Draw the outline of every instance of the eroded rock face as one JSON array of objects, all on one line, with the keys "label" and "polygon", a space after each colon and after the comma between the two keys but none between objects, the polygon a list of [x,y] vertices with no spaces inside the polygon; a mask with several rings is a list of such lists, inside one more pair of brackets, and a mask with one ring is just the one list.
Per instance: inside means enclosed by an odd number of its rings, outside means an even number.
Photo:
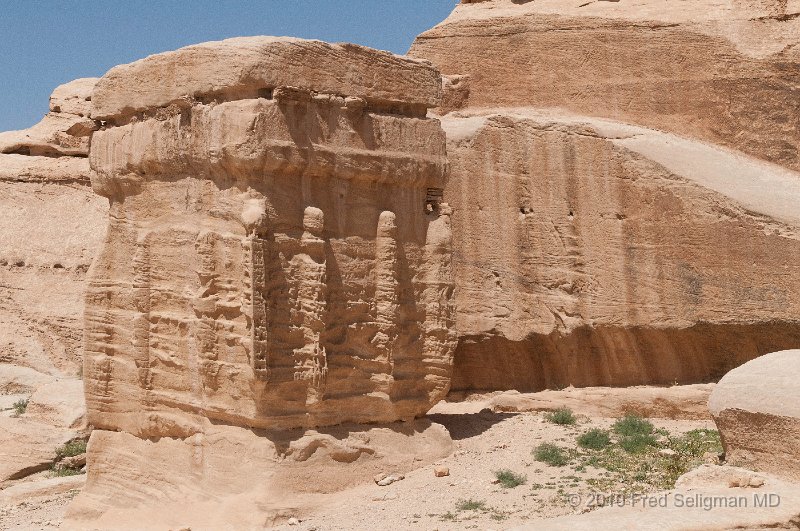
[{"label": "eroded rock face", "polygon": [[719,429],[728,462],[756,470],[762,470],[793,481],[800,481],[800,409],[796,400],[800,393],[800,350],[787,350],[770,354],[749,362],[731,371],[722,378],[709,398],[709,409]]},{"label": "eroded rock face", "polygon": [[452,208],[458,340],[452,389],[512,389],[527,391],[568,386],[694,383],[716,379],[735,366],[766,353],[800,344],[800,277],[797,203],[800,204],[800,174],[729,151],[643,128],[607,121],[528,109],[507,109],[451,113],[441,120],[447,135],[451,173],[443,198]]},{"label": "eroded rock face", "polygon": [[[103,238],[108,201],[92,192],[90,185],[91,172],[87,158],[89,136],[94,128],[87,109],[95,79],[82,79],[57,87],[51,97],[51,110],[40,123],[30,129],[0,134],[0,286],[0,363],[28,367],[42,373],[58,376],[76,376],[82,363],[82,329],[85,274]],[[7,383],[0,379],[0,390]]]},{"label": "eroded rock face", "polygon": [[[90,275],[87,298],[85,376],[89,422],[99,429],[123,430],[141,437],[187,437],[202,431],[206,420],[270,429],[354,422],[392,421],[421,415],[447,392],[455,339],[453,326],[450,212],[439,200],[447,167],[444,134],[437,120],[423,118],[425,108],[439,102],[439,75],[429,64],[359,47],[280,38],[246,38],[194,46],[112,69],[96,86],[93,115],[109,125],[94,134],[90,156],[95,191],[112,200],[108,234]],[[177,74],[161,85],[150,81],[167,70]]]},{"label": "eroded rock face", "polygon": [[631,2],[573,0],[494,0],[461,3],[446,21],[419,36],[409,52],[411,56],[429,59],[446,75],[463,76],[452,97],[445,96],[445,102],[457,102],[466,107],[526,106],[563,108],[575,113],[621,120],[727,146],[796,170],[800,169],[800,128],[796,127],[800,106],[797,87],[800,80],[800,3],[783,0],[702,0],[679,3],[650,0]]}]

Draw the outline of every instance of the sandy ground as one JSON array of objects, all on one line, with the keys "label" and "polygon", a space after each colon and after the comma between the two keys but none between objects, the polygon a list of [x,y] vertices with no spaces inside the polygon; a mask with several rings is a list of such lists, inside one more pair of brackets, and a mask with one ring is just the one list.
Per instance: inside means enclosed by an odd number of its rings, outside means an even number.
[{"label": "sandy ground", "polygon": [[[302,520],[284,523],[280,528],[297,530],[404,529],[504,529],[539,519],[587,511],[591,493],[616,494],[626,486],[609,482],[613,476],[602,469],[591,467],[581,468],[578,461],[562,467],[553,467],[536,460],[531,452],[538,445],[548,441],[565,448],[576,448],[575,437],[591,428],[608,428],[616,419],[578,414],[578,425],[563,426],[548,422],[542,412],[496,413],[486,408],[486,399],[438,405],[431,413],[431,419],[446,426],[454,441],[454,453],[437,463],[405,474],[405,479],[384,487],[368,484],[330,495],[316,513]],[[59,527],[68,504],[77,492],[76,491],[29,500],[17,505],[0,506],[0,530],[51,530]],[[697,428],[715,429],[711,420],[669,420],[651,419],[656,428],[664,428],[675,436]],[[494,471],[506,469],[525,476],[526,483],[511,489],[496,484]],[[449,477],[434,477],[434,466],[449,467]],[[602,491],[586,482],[592,480],[606,480]],[[469,507],[463,502],[474,502]]]}]

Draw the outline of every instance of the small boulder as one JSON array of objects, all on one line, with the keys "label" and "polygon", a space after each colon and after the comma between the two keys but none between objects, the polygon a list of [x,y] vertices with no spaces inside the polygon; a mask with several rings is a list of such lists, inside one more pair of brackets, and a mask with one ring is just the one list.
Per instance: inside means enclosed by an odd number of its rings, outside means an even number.
[{"label": "small boulder", "polygon": [[435,477],[445,477],[450,475],[449,468],[447,467],[442,466],[438,466],[434,468],[434,473]]},{"label": "small boulder", "polygon": [[725,460],[731,464],[765,471],[790,480],[800,480],[800,403],[797,399],[800,395],[800,350],[788,350],[761,356],[727,373],[716,386],[709,398],[709,409],[720,432],[725,452]]}]

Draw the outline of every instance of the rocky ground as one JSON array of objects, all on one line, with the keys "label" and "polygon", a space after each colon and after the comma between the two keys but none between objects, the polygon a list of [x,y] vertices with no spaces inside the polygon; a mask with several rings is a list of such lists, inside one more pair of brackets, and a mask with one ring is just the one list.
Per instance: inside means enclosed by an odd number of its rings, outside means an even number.
[{"label": "rocky ground", "polygon": [[[403,470],[404,479],[383,487],[371,482],[328,496],[315,513],[283,522],[283,529],[371,529],[377,526],[406,529],[498,529],[512,527],[540,519],[589,511],[603,504],[601,498],[591,499],[593,494],[615,495],[637,492],[653,492],[673,487],[676,476],[706,461],[715,461],[719,446],[713,422],[705,416],[698,397],[706,396],[712,386],[678,386],[671,388],[649,388],[566,390],[524,395],[512,392],[468,396],[459,401],[439,403],[430,414],[431,419],[447,427],[454,441],[454,453],[438,463],[409,472]],[[0,495],[0,529],[58,529],[68,504],[82,486],[84,475],[60,477],[50,469],[21,479],[7,481]],[[671,416],[691,417],[683,420],[652,417],[652,440],[631,454],[620,447],[625,437],[611,428],[625,410],[646,411],[654,393],[658,396],[656,403],[664,404],[670,396],[685,400],[686,408],[670,407]],[[611,442],[602,450],[580,448],[576,438],[592,429],[608,430]],[[558,447],[565,463],[558,463],[558,453],[545,457],[550,463],[539,461],[534,452],[547,442]],[[568,406],[574,418],[565,413],[553,416],[552,410]],[[435,468],[448,468],[449,476],[436,477]],[[6,420],[22,424],[28,422],[24,415]],[[504,470],[508,472],[498,482],[497,473]],[[650,408],[651,413],[664,416],[664,412]]]}]

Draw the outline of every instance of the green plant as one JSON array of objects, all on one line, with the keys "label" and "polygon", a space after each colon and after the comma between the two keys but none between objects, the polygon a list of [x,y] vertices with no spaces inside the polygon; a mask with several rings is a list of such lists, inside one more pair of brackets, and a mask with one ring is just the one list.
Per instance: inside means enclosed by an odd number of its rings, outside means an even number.
[{"label": "green plant", "polygon": [[67,457],[72,457],[86,453],[87,442],[85,440],[77,439],[76,440],[70,441],[61,447],[57,448],[56,453],[59,459]]},{"label": "green plant", "polygon": [[480,501],[470,499],[466,500],[460,500],[457,502],[456,509],[459,511],[468,511],[485,510],[486,506],[484,501]]},{"label": "green plant", "polygon": [[689,431],[680,437],[669,438],[669,446],[679,454],[692,457],[701,457],[707,452],[718,453],[722,448],[719,432],[715,430],[703,429],[697,429]]},{"label": "green plant", "polygon": [[577,438],[577,442],[580,447],[595,450],[600,450],[606,447],[610,444],[610,438],[609,433],[605,430],[594,428],[582,434]]},{"label": "green plant", "polygon": [[14,412],[13,416],[18,417],[26,411],[29,401],[28,399],[20,399],[13,404]]},{"label": "green plant", "polygon": [[634,414],[628,414],[623,418],[616,421],[612,428],[614,432],[622,436],[649,435],[653,433],[654,427],[650,421]]},{"label": "green plant", "polygon": [[552,466],[560,467],[566,465],[569,461],[567,456],[561,448],[553,444],[547,443],[543,443],[536,447],[533,452],[536,460],[543,462]]},{"label": "green plant", "polygon": [[551,422],[556,424],[563,425],[574,425],[578,422],[571,409],[567,408],[560,408],[545,415],[546,419]]},{"label": "green plant", "polygon": [[55,464],[49,471],[49,477],[61,477],[79,475],[83,473],[80,469],[76,469],[67,467],[62,467]]},{"label": "green plant", "polygon": [[654,436],[650,434],[632,434],[634,435],[625,436],[620,439],[619,444],[626,452],[633,454],[643,453],[651,447],[657,446],[657,442]]},{"label": "green plant", "polygon": [[495,471],[495,476],[500,485],[504,488],[514,488],[524,484],[528,481],[526,475],[519,474],[507,469],[503,469],[501,470]]}]

